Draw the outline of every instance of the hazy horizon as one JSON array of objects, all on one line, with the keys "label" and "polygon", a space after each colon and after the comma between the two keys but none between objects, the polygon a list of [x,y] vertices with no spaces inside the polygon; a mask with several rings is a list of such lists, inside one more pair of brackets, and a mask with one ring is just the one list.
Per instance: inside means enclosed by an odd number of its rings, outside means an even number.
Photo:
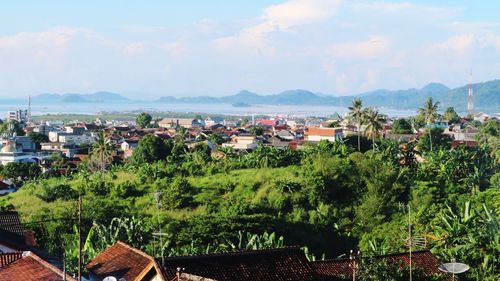
[{"label": "hazy horizon", "polygon": [[221,96],[232,95],[244,89],[263,95],[275,94],[286,90],[301,89],[332,96],[352,95],[379,89],[396,90],[414,88],[420,89],[433,81],[453,88],[467,84],[471,67],[475,83],[497,79],[500,66],[500,21],[495,11],[500,10],[500,2],[440,1],[350,1],[335,0],[183,1],[87,1],[76,4],[55,0],[39,1],[27,0],[4,3],[0,14],[0,98],[23,98],[44,93],[91,93],[102,91],[117,93],[132,99],[150,100],[165,96]]}]

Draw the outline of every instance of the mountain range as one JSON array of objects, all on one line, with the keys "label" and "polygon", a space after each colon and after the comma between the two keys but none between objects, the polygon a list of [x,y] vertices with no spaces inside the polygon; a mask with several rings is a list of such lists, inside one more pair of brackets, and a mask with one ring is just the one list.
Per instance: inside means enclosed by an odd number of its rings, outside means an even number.
[{"label": "mountain range", "polygon": [[[457,110],[464,111],[467,107],[467,101],[468,85],[452,89],[440,83],[431,83],[420,89],[392,90],[381,89],[349,96],[330,96],[301,89],[284,91],[280,93],[269,95],[261,95],[245,90],[233,95],[218,97],[208,96],[184,97],[164,96],[152,102],[159,103],[181,103],[210,104],[223,103],[257,105],[320,105],[347,106],[357,97],[361,98],[365,106],[371,106],[404,109],[414,109],[422,106],[428,96],[441,103],[441,107],[453,106]],[[91,94],[78,94],[74,93],[64,94],[42,94],[33,97],[33,101],[39,103],[104,103],[108,102],[119,103],[127,103],[138,102],[115,93],[107,92],[98,92]],[[500,79],[473,84],[475,111],[500,111]]]}]

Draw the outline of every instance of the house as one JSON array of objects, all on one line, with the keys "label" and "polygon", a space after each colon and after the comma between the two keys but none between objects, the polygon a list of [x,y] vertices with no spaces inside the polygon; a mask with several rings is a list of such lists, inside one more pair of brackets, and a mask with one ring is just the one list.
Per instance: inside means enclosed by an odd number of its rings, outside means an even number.
[{"label": "house", "polygon": [[475,113],[473,117],[474,121],[478,121],[482,123],[483,123],[489,119],[491,117],[487,114],[482,112],[480,112],[476,114]]},{"label": "house", "polygon": [[279,119],[277,118],[273,119],[263,119],[257,120],[256,124],[260,126],[269,127],[274,127],[279,124]]},{"label": "house", "polygon": [[295,135],[289,131],[287,130],[281,130],[277,132],[276,131],[275,136],[282,140],[289,141],[290,141],[295,139]]},{"label": "house", "polygon": [[237,150],[252,150],[258,147],[258,143],[255,135],[251,134],[243,133],[236,136],[232,138],[230,143],[223,143],[222,146],[225,147],[231,147]]},{"label": "house", "polygon": [[256,250],[251,250],[214,254],[172,257],[164,257],[162,269],[166,280],[174,280],[177,273],[177,268],[183,268],[184,272],[190,274],[219,281],[266,281],[270,280],[279,281],[283,280],[294,281],[315,281],[320,279],[310,262],[306,258],[302,250],[298,247],[287,247],[283,248]]},{"label": "house", "polygon": [[322,140],[326,140],[334,142],[335,141],[343,138],[343,129],[339,127],[337,128],[325,128],[313,127],[309,127],[305,133],[305,141],[312,142],[318,142]]},{"label": "house", "polygon": [[200,121],[195,119],[179,118],[164,118],[158,122],[158,126],[161,128],[172,128],[183,127],[189,129],[189,128],[198,127],[202,127],[202,125]]},{"label": "house", "polygon": [[47,143],[41,143],[41,150],[50,153],[54,153],[54,152],[63,154],[64,155],[69,158],[72,158],[77,152],[78,154],[79,148],[74,144],[69,144],[57,142],[51,142]]},{"label": "house", "polygon": [[217,124],[223,124],[225,119],[222,117],[212,116],[214,117],[207,117],[204,121],[204,123],[205,127],[210,127]]},{"label": "house", "polygon": [[77,281],[67,274],[63,273],[63,271],[57,267],[51,264],[35,253],[30,251],[22,251],[24,252],[4,253],[0,253],[0,279],[4,281],[15,281],[19,280],[28,281],[37,281],[41,280],[48,281],[58,281],[62,280],[73,281]]},{"label": "house", "polygon": [[21,152],[16,146],[15,142],[11,141],[7,141],[3,146],[0,151],[0,165],[5,165],[9,163],[16,162],[32,162],[33,155],[32,155],[28,153]]},{"label": "house", "polygon": [[121,150],[125,151],[124,152],[124,158],[128,158],[132,156],[133,152],[138,145],[139,143],[139,138],[131,138],[122,142],[120,146]]},{"label": "house", "polygon": [[[317,261],[311,262],[311,264],[317,274],[324,280],[353,280],[353,260],[348,258],[346,259],[341,259]],[[426,275],[443,274],[438,268],[441,263],[430,251],[425,250],[423,251],[416,251],[412,252],[411,257],[412,265],[421,268]],[[410,253],[398,253],[396,254],[391,254],[387,255],[375,256],[375,260],[384,260],[390,263],[394,262],[399,263],[403,266],[408,266],[410,263]]]},{"label": "house", "polygon": [[90,281],[101,281],[106,277],[114,277],[118,280],[137,281],[168,281],[172,279],[164,279],[158,263],[154,258],[139,250],[119,241],[102,252],[86,265],[89,272]]}]

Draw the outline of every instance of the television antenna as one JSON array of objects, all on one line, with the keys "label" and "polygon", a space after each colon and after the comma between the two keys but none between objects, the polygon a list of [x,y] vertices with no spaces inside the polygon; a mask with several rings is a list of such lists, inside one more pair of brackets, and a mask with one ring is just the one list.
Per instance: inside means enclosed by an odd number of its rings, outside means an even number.
[{"label": "television antenna", "polygon": [[452,280],[454,281],[455,279],[455,274],[459,274],[464,273],[470,269],[470,268],[467,264],[455,262],[449,262],[451,263],[447,263],[441,264],[438,268],[439,270],[446,273],[451,273],[452,275]]}]

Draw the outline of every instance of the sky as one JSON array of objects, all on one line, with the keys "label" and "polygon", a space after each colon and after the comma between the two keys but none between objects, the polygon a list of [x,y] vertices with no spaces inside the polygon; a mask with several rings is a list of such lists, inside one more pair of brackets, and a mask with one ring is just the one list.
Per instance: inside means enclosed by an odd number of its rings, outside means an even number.
[{"label": "sky", "polygon": [[328,95],[349,95],[377,89],[397,89],[420,88],[431,82],[439,82],[453,88],[468,83],[471,68],[476,82],[500,79],[500,1],[468,1],[462,0],[418,1],[298,0],[182,0],[105,0],[68,1],[64,0],[20,0],[3,2],[0,9],[0,98],[20,98],[43,93],[90,93],[100,91],[112,91],[131,98],[152,99],[164,96],[232,95],[244,89],[261,94],[271,94],[291,89],[304,89]]}]

